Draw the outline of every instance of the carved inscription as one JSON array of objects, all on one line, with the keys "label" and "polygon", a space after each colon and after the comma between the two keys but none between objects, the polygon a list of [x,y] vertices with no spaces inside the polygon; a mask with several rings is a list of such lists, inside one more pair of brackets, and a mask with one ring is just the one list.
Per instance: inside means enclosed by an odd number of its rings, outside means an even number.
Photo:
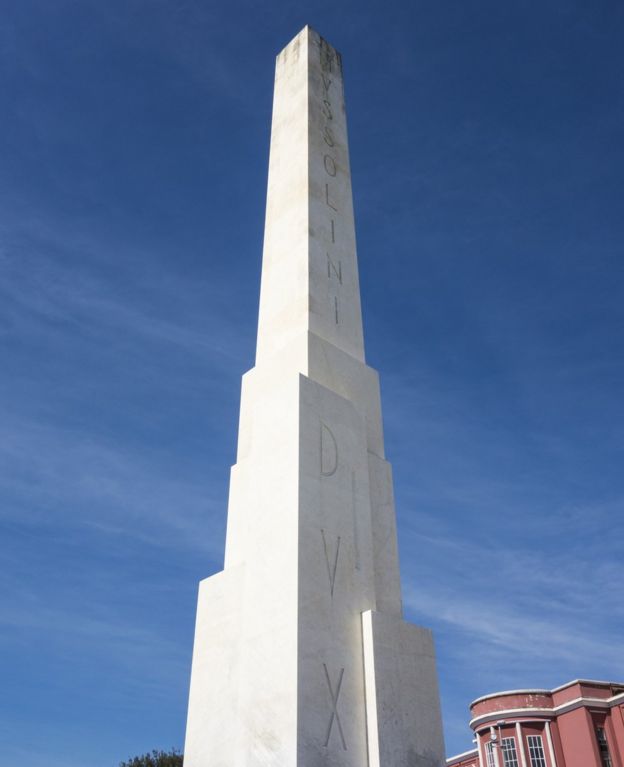
[{"label": "carved inscription", "polygon": [[330,428],[321,421],[320,440],[320,461],[321,475],[326,477],[333,476],[336,472],[338,465],[338,448],[336,439]]},{"label": "carved inscription", "polygon": [[325,183],[326,197],[326,205],[334,211],[337,212],[338,209],[335,206],[330,200],[329,188],[329,184]]},{"label": "carved inscription", "polygon": [[353,519],[354,537],[355,567],[356,570],[360,570],[360,551],[359,534],[358,513],[357,504],[355,471],[351,471],[351,486],[352,508]]},{"label": "carved inscription", "polygon": [[329,253],[327,253],[327,268],[328,278],[331,278],[332,272],[338,280],[341,285],[342,283],[342,274],[341,261],[338,261],[338,266],[335,265],[331,258]]},{"label": "carved inscription", "polygon": [[339,715],[337,708],[344,674],[344,668],[341,668],[336,682],[335,689],[328,672],[327,665],[323,663],[324,673],[330,696],[332,709],[324,745],[326,748],[329,744],[335,722],[339,734],[343,749],[347,751],[347,747]]},{"label": "carved inscription", "polygon": [[[335,53],[325,42],[321,41],[320,51],[321,75],[323,94],[322,102],[320,107],[324,122],[322,133],[324,142],[330,150],[335,150],[335,139],[331,125],[334,119],[334,112],[331,101],[330,90],[334,79],[328,74],[333,72],[333,68],[336,61]],[[331,245],[336,244],[336,230],[334,213],[338,213],[338,204],[333,193],[334,189],[333,185],[338,173],[338,167],[334,151],[326,151],[323,155],[323,166],[329,180],[325,184],[325,203],[332,213],[330,217]],[[342,268],[342,263],[327,252],[327,275],[331,288],[330,299],[333,292],[333,312],[335,324],[339,324],[340,317],[339,310],[339,290],[343,283]]]},{"label": "carved inscription", "polygon": [[332,73],[335,62],[335,53],[328,45],[324,40],[321,40],[320,49],[321,63],[321,67],[323,70]]},{"label": "carved inscription", "polygon": [[339,557],[341,536],[337,536],[335,544],[335,551],[333,557],[330,554],[324,529],[321,529],[322,542],[329,580],[331,597],[333,598],[335,584]]},{"label": "carved inscription", "polygon": [[335,177],[337,172],[337,167],[335,161],[330,155],[326,154],[324,156],[324,166],[326,171],[331,177]]}]

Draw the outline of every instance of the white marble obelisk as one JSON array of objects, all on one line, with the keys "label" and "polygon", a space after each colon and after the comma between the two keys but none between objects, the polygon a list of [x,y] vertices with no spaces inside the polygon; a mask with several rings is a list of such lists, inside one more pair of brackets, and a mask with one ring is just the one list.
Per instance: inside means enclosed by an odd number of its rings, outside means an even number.
[{"label": "white marble obelisk", "polygon": [[185,767],[441,767],[445,754],[431,632],[403,622],[402,614],[391,471],[385,460],[377,373],[365,365],[341,61],[339,53],[307,26],[277,57],[256,366],[243,377],[237,464],[232,467],[224,570],[200,583],[185,752]]}]

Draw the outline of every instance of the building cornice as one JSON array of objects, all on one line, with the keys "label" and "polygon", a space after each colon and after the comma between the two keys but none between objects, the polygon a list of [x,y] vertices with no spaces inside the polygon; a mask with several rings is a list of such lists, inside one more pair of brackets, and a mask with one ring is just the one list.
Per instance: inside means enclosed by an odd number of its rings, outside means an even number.
[{"label": "building cornice", "polygon": [[550,692],[554,693],[562,690],[573,685],[578,684],[601,686],[610,687],[624,687],[624,683],[594,680],[584,679],[576,679],[552,689]]},{"label": "building cornice", "polygon": [[529,718],[552,719],[555,711],[551,708],[516,708],[497,711],[493,711],[474,718],[469,722],[469,726],[474,730],[483,724],[491,720],[500,720],[506,718]]},{"label": "building cornice", "polygon": [[492,693],[479,697],[470,703],[470,707],[489,699],[512,695],[528,694],[539,695],[550,695],[563,690],[576,684],[591,685],[605,687],[622,687],[624,690],[624,683],[623,683],[584,679],[576,679],[551,689],[542,689],[536,688],[508,690]]},{"label": "building cornice", "polygon": [[474,700],[470,705],[471,707],[478,703],[489,699],[511,695],[530,694],[535,695],[533,694],[549,695],[553,691],[546,689],[517,689],[513,690],[509,690],[492,693],[482,696]]},{"label": "building cornice", "polygon": [[[524,717],[529,716],[550,719],[560,714],[573,710],[582,706],[588,706],[606,709],[624,703],[624,692],[608,698],[580,697],[549,708],[539,707],[526,707],[492,711],[475,717],[470,721],[469,726],[474,730],[483,723],[493,719],[498,720],[502,718]],[[517,694],[532,693],[536,691],[517,691]]]},{"label": "building cornice", "polygon": [[478,755],[478,749],[474,748],[451,757],[446,759],[446,765],[449,766],[460,760],[477,755]]}]

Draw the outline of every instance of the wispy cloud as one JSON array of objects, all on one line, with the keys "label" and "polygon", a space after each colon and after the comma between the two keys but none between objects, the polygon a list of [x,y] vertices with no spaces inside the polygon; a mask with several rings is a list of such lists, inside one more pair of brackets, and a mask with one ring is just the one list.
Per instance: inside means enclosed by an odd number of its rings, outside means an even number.
[{"label": "wispy cloud", "polygon": [[1,288],[3,332],[36,333],[39,338],[71,335],[71,342],[103,344],[103,352],[112,345],[127,345],[131,336],[140,344],[147,341],[170,344],[188,353],[199,355],[214,368],[221,368],[235,360],[242,340],[232,320],[228,322],[224,294],[217,281],[199,283],[185,279],[163,265],[156,271],[137,273],[128,269],[124,274],[104,277],[101,263],[94,263],[93,251],[102,252],[102,245],[91,242],[91,250],[79,252],[71,259],[54,257],[55,243],[47,240],[42,244],[30,244],[28,249],[11,253],[6,246],[0,251],[0,266],[3,276]]},{"label": "wispy cloud", "polygon": [[583,557],[563,549],[546,556],[543,550],[526,550],[520,545],[506,542],[504,546],[483,545],[459,535],[439,538],[412,533],[408,542],[411,552],[426,551],[419,575],[435,561],[443,562],[443,571],[435,578],[413,580],[413,565],[408,562],[404,569],[407,575],[405,595],[406,608],[419,620],[435,623],[446,635],[456,633],[456,641],[445,647],[445,652],[471,661],[465,673],[491,674],[491,683],[498,687],[539,685],[539,675],[544,675],[542,686],[575,677],[595,674],[624,677],[621,642],[617,628],[624,616],[620,586],[624,572],[619,556],[596,558],[591,548]]},{"label": "wispy cloud", "polygon": [[[241,330],[228,308],[217,279],[200,285],[167,266],[145,272],[128,266],[121,274],[106,269],[106,245],[81,236],[74,242],[69,236],[59,252],[65,233],[40,224],[19,247],[5,244],[0,253],[0,344],[4,344],[12,375],[0,381],[0,457],[4,468],[0,480],[5,497],[0,513],[5,520],[26,515],[32,521],[54,512],[59,524],[89,526],[110,534],[128,535],[144,542],[174,544],[204,549],[218,560],[221,556],[227,463],[222,463],[215,490],[216,468],[206,465],[214,436],[224,428],[218,411],[211,411],[200,453],[179,453],[158,435],[167,433],[162,424],[177,420],[180,398],[196,397],[199,406],[209,396],[231,389],[247,361],[242,350],[252,346],[242,341]],[[124,425],[121,429],[105,426],[108,421]],[[191,429],[185,419],[179,428]]]},{"label": "wispy cloud", "polygon": [[5,419],[1,431],[0,454],[4,468],[1,483],[6,500],[1,512],[2,518],[23,518],[25,509],[32,524],[38,518],[48,519],[50,512],[57,513],[58,523],[93,526],[104,532],[125,534],[147,543],[171,546],[174,542],[191,548],[199,547],[219,559],[223,541],[210,535],[216,529],[221,532],[222,509],[216,505],[209,482],[200,480],[194,473],[181,477],[178,472],[168,472],[163,468],[168,456],[155,450],[134,450],[119,444],[107,444],[85,434],[32,422]]}]

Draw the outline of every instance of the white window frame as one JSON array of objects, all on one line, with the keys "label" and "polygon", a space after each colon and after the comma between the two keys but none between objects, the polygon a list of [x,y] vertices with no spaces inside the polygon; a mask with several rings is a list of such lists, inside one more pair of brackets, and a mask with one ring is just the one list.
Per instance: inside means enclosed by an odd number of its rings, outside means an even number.
[{"label": "white window frame", "polygon": [[531,767],[547,767],[547,763],[543,743],[542,735],[527,735],[527,742]]},{"label": "white window frame", "polygon": [[494,741],[490,741],[486,742],[485,747],[487,767],[497,767],[496,759],[494,752],[495,745]]},{"label": "white window frame", "polygon": [[[606,729],[604,725],[599,725],[595,727],[596,733],[596,737],[598,744],[601,763],[602,767],[612,767],[613,763],[611,756],[608,739],[607,738]],[[602,738],[601,740],[600,733],[602,733]],[[602,746],[604,746],[604,750],[603,752]]]},{"label": "white window frame", "polygon": [[503,758],[503,767],[519,767],[518,753],[517,751],[515,739],[512,735],[501,739],[501,751]]}]

